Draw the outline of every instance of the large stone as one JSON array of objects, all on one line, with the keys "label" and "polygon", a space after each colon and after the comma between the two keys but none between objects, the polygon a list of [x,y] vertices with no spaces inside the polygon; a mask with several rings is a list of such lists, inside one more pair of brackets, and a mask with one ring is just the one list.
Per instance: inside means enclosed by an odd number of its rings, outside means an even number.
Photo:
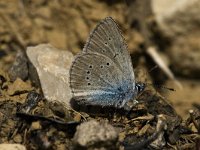
[{"label": "large stone", "polygon": [[46,99],[50,101],[56,100],[64,103],[68,106],[70,106],[69,102],[72,96],[71,91],[69,85],[69,70],[71,65],[74,58],[72,53],[68,51],[62,51],[55,48],[49,44],[40,44],[40,45],[33,47],[28,47],[27,50],[27,55],[34,67],[36,68],[37,72],[40,82],[43,93]]},{"label": "large stone", "polygon": [[167,48],[170,58],[172,67],[174,71],[180,74],[193,77],[200,77],[200,41],[200,25],[199,27],[200,21],[200,0],[167,0],[169,1],[161,0],[152,0],[152,6],[155,16],[157,22],[163,34],[169,38],[172,44]]},{"label": "large stone", "polygon": [[199,16],[200,8],[200,1],[198,0],[189,0],[191,1],[183,0],[170,0],[166,1],[162,0],[152,0],[152,6],[156,19],[157,23],[158,21],[159,26],[165,34],[171,37],[178,36],[182,37],[183,36],[188,36],[184,33],[194,34],[193,32],[191,33],[191,31],[195,31],[194,29],[198,30],[199,32],[200,28],[199,26],[200,18],[200,14]]}]

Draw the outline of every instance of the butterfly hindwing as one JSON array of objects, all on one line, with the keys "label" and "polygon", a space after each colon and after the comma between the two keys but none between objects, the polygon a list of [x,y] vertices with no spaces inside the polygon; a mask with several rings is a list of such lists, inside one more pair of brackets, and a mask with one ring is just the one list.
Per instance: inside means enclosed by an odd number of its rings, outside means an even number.
[{"label": "butterfly hindwing", "polygon": [[83,101],[84,100],[88,100],[85,102],[97,104],[99,103],[104,104],[102,103],[107,103],[111,105],[115,105],[118,97],[119,99],[119,93],[118,88],[120,88],[123,84],[123,72],[120,71],[117,67],[115,63],[109,58],[99,54],[89,53],[88,53],[77,56],[71,68],[70,75],[70,85],[73,93],[76,98]]}]

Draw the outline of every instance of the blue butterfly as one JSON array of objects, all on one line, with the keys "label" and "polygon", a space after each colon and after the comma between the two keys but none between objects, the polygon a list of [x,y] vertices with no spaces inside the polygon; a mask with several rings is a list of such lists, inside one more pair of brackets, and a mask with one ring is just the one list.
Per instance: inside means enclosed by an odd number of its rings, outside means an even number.
[{"label": "blue butterfly", "polygon": [[71,67],[70,72],[70,85],[72,92],[74,100],[81,104],[87,104],[105,106],[113,106],[119,108],[123,107],[126,103],[133,98],[140,92],[145,88],[145,84],[135,82],[135,78],[130,55],[127,49],[127,46],[121,33],[116,23],[111,17],[107,17],[101,21],[91,33],[83,50],[75,59]]}]

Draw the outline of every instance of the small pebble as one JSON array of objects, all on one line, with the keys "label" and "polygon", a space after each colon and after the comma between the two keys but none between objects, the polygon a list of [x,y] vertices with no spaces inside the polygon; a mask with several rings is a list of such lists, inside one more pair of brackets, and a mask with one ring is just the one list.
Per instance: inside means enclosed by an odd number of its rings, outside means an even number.
[{"label": "small pebble", "polygon": [[118,149],[118,134],[115,129],[114,127],[107,123],[106,122],[100,123],[94,120],[93,120],[86,122],[77,127],[77,130],[75,134],[73,139],[74,143],[74,149],[80,149],[80,147],[88,149],[99,149],[103,148],[108,149]]},{"label": "small pebble", "polygon": [[13,142],[20,143],[22,142],[22,138],[20,134],[16,134],[18,135],[15,135],[13,139],[15,141]]},{"label": "small pebble", "polygon": [[35,122],[32,122],[31,127],[32,130],[37,130],[42,128],[39,121]]}]

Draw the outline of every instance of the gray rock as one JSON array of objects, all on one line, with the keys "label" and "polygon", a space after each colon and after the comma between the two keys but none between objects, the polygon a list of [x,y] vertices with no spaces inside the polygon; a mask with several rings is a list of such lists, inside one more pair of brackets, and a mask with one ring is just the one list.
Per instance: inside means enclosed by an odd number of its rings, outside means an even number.
[{"label": "gray rock", "polygon": [[118,134],[114,128],[114,127],[110,125],[107,123],[100,123],[94,120],[92,120],[87,122],[86,122],[77,127],[77,130],[75,134],[73,139],[74,145],[74,149],[79,149],[83,148],[88,149],[97,149],[95,150],[102,149],[100,150],[108,149],[112,150],[113,149],[119,149],[116,147],[120,147],[118,145]]},{"label": "gray rock", "polygon": [[72,53],[68,51],[62,51],[55,48],[49,44],[40,44],[40,45],[33,47],[28,47],[27,50],[27,55],[29,59],[35,68],[36,68],[37,72],[40,82],[43,93],[46,99],[50,101],[56,100],[64,103],[68,106],[70,106],[70,100],[72,96],[72,94],[69,85],[69,70],[72,62],[74,58]]},{"label": "gray rock", "polygon": [[8,70],[9,76],[11,80],[12,81],[16,80],[17,77],[21,78],[22,80],[26,80],[28,77],[28,73],[27,56],[21,51],[19,51],[16,56],[15,60],[13,64],[9,70],[9,72]]},{"label": "gray rock", "polygon": [[164,33],[170,37],[178,36],[182,37],[183,36],[188,36],[184,33],[194,34],[190,32],[195,29],[199,30],[200,14],[199,16],[200,8],[200,1],[198,0],[189,0],[191,1],[183,0],[170,0],[166,1],[160,0],[152,0],[152,6],[155,16],[160,28],[161,28]]},{"label": "gray rock", "polygon": [[200,0],[189,0],[191,1],[183,0],[170,0],[166,1],[160,0],[152,0],[152,5],[156,20],[163,34],[169,38],[172,44],[167,48],[170,58],[172,67],[174,71],[182,75],[193,77],[200,77],[200,42],[199,44],[200,38],[200,25],[199,27],[200,21]]}]

